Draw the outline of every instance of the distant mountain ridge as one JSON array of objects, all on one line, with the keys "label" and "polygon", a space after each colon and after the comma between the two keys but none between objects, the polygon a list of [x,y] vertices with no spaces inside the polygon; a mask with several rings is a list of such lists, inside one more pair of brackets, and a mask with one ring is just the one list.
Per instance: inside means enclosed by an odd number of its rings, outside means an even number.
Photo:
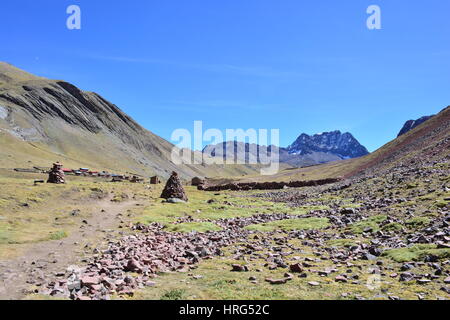
[{"label": "distant mountain ridge", "polygon": [[[67,167],[77,168],[84,167],[121,173],[131,172],[148,176],[153,175],[167,177],[175,170],[184,178],[199,176],[232,176],[259,172],[256,167],[248,166],[236,166],[183,164],[179,166],[172,161],[173,144],[144,128],[115,105],[94,92],[83,91],[68,82],[37,77],[6,63],[0,61],[0,167],[8,168],[37,166],[42,167],[47,166],[56,161],[60,161]],[[196,158],[196,163],[202,163],[202,153],[194,152],[192,156]]]},{"label": "distant mountain ridge", "polygon": [[294,143],[287,148],[289,154],[301,155],[305,155],[317,152],[330,153],[339,157],[342,159],[357,158],[369,154],[368,150],[355,139],[351,133],[342,133],[338,130],[335,131],[322,133],[311,136],[303,133],[297,139]]},{"label": "distant mountain ridge", "polygon": [[[259,167],[251,165],[208,165],[204,163],[196,165],[177,165],[171,161],[172,144],[142,127],[115,105],[95,93],[81,90],[68,82],[43,78],[35,76],[0,61],[0,167],[4,168],[41,166],[47,166],[54,161],[62,161],[66,167],[81,167],[122,172],[135,172],[146,176],[156,174],[167,178],[174,169],[184,178],[196,176],[223,177],[233,177],[259,173]],[[345,159],[361,157],[369,153],[351,134],[332,131],[314,135],[301,134],[288,148],[278,148],[281,167],[288,166],[304,167]],[[441,152],[439,148],[448,148],[449,108],[437,115],[424,117],[406,122],[400,133],[401,137],[397,142],[402,146],[400,152],[378,152],[375,159],[355,170],[381,163],[387,163],[395,157],[396,161],[406,155],[402,147],[407,144],[403,140],[421,139],[420,147],[425,150],[423,154],[428,157]],[[261,161],[261,151],[275,151],[277,147],[271,146],[267,148],[238,142],[227,142],[213,146],[213,156],[223,157],[230,151],[236,159],[239,152],[243,152],[244,159],[256,158]],[[425,152],[436,139],[441,144],[429,152]],[[416,142],[407,148],[411,154],[419,144]],[[194,157],[201,160],[202,152],[194,152]],[[373,159],[372,154],[362,159]],[[427,133],[423,137],[417,133]],[[392,151],[391,147],[382,149]]]},{"label": "distant mountain ridge", "polygon": [[253,159],[259,162],[262,156],[261,152],[279,151],[279,161],[297,167],[308,166],[346,159],[360,157],[369,154],[368,150],[363,146],[349,133],[342,134],[339,130],[322,133],[311,136],[303,133],[296,140],[293,144],[286,148],[279,148],[275,146],[264,146],[234,141],[229,141],[205,147],[203,151],[209,155],[226,159],[245,159],[247,164],[249,160]]},{"label": "distant mountain ridge", "polygon": [[399,137],[403,135],[412,130],[423,123],[427,121],[433,117],[433,115],[431,116],[424,116],[416,120],[410,120],[406,122],[400,131],[397,137]]}]

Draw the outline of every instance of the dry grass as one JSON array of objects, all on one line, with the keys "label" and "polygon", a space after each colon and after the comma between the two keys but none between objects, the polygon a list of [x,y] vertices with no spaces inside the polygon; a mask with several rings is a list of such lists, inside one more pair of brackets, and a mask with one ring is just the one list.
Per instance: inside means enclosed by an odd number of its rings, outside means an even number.
[{"label": "dry grass", "polygon": [[43,241],[62,239],[76,230],[83,220],[92,216],[98,201],[106,197],[112,197],[111,192],[120,194],[125,191],[132,197],[146,199],[151,192],[145,189],[143,184],[120,183],[116,184],[93,178],[67,176],[68,181],[66,185],[41,184],[34,186],[32,181],[36,178],[46,178],[42,175],[10,172],[6,173],[3,169],[0,178],[0,259],[9,258],[18,254],[30,244]]}]

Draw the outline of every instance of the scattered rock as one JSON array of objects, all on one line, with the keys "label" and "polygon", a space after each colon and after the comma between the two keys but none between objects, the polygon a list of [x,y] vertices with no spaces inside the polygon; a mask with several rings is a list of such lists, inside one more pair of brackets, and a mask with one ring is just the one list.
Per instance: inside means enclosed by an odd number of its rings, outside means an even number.
[{"label": "scattered rock", "polygon": [[335,279],[336,282],[347,283],[348,281],[346,277],[344,276],[337,276]]},{"label": "scattered rock", "polygon": [[235,272],[248,272],[249,270],[247,266],[245,265],[233,264],[232,267],[232,271]]},{"label": "scattered rock", "polygon": [[320,286],[320,283],[315,281],[312,281],[308,282],[309,285],[314,287],[319,286]]},{"label": "scattered rock", "polygon": [[419,284],[423,284],[421,285],[426,284],[427,284],[431,282],[431,280],[424,278],[417,280],[418,285]]},{"label": "scattered rock", "polygon": [[274,279],[268,278],[264,280],[267,282],[268,282],[273,285],[277,285],[286,284],[288,280],[289,279],[283,278],[285,279]]},{"label": "scattered rock", "polygon": [[81,278],[81,284],[84,286],[91,287],[100,283],[100,278],[97,276],[85,276]]},{"label": "scattered rock", "polygon": [[186,203],[186,201],[180,199],[174,198],[170,198],[162,202],[172,204],[182,203]]},{"label": "scattered rock", "polygon": [[406,272],[405,272],[401,274],[400,275],[400,281],[408,282],[414,280],[414,275],[410,273]]},{"label": "scattered rock", "polygon": [[303,272],[303,268],[302,268],[301,264],[297,263],[296,264],[290,265],[290,271],[296,273],[301,273]]}]

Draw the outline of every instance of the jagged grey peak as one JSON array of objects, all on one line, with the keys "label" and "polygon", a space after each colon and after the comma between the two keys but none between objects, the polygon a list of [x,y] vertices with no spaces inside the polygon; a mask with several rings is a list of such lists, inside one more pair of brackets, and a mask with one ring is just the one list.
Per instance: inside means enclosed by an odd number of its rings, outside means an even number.
[{"label": "jagged grey peak", "polygon": [[338,156],[343,159],[360,157],[369,154],[368,150],[363,146],[349,133],[342,133],[338,130],[334,131],[317,134],[311,136],[304,133],[300,135],[294,143],[287,148],[289,153],[289,154],[304,155],[317,152],[330,153]]}]

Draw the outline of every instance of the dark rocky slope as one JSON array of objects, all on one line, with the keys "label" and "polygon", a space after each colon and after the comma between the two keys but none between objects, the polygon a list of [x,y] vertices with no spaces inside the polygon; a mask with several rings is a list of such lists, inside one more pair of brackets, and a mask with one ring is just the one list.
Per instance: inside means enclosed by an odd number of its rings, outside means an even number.
[{"label": "dark rocky slope", "polygon": [[405,123],[398,135],[398,137],[405,134],[418,126],[432,118],[434,116],[425,116],[415,120],[410,120]]}]

